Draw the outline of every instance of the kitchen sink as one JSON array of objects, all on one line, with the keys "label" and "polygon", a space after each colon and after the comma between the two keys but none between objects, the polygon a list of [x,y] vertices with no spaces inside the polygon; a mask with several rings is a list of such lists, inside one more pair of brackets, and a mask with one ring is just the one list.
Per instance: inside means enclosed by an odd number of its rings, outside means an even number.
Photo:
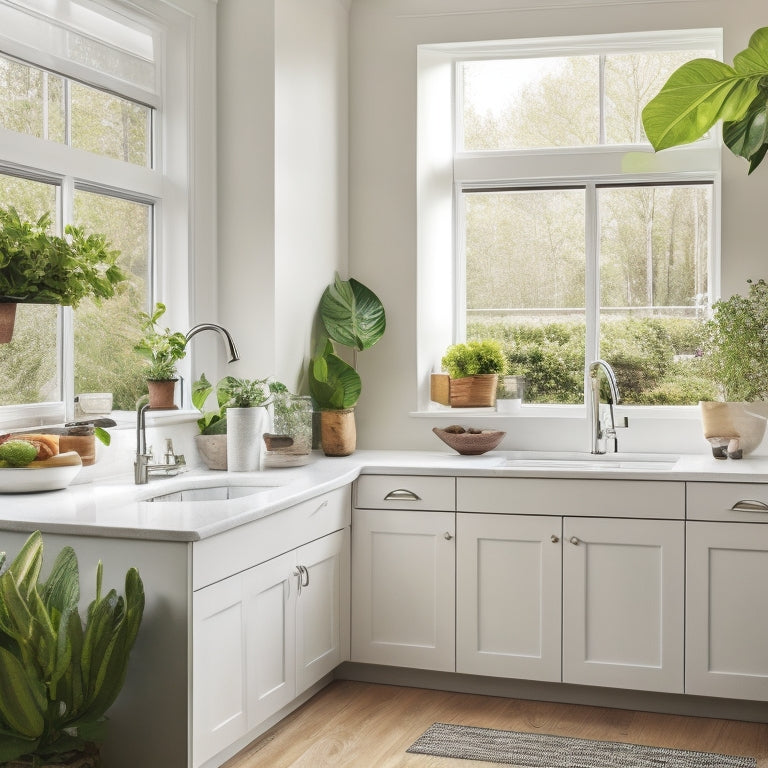
[{"label": "kitchen sink", "polygon": [[264,485],[222,485],[209,487],[189,488],[161,494],[145,499],[145,501],[160,502],[221,501],[242,498],[273,489],[278,486]]},{"label": "kitchen sink", "polygon": [[574,452],[514,452],[502,461],[502,465],[511,468],[566,469],[576,469],[586,471],[626,470],[655,471],[671,471],[675,466],[679,457],[674,455],[618,453],[612,454],[594,454]]}]

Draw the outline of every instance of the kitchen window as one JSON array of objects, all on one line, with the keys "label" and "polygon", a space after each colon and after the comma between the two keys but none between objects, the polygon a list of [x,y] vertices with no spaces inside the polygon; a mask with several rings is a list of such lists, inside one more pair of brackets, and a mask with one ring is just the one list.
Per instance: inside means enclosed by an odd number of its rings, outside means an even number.
[{"label": "kitchen window", "polygon": [[[168,322],[188,323],[189,262],[187,177],[190,158],[184,156],[187,145],[189,106],[185,87],[189,18],[161,2],[150,11],[143,12],[138,4],[104,0],[96,3],[66,0],[52,4],[20,0],[0,2],[0,205],[14,205],[24,217],[36,220],[46,211],[57,234],[69,223],[106,235],[112,247],[120,251],[119,264],[128,277],[115,296],[99,306],[86,299],[75,309],[33,304],[19,304],[13,342],[0,346],[0,425],[52,423],[73,417],[75,395],[86,392],[111,392],[115,410],[132,410],[144,389],[141,360],[132,350],[139,331],[137,314],[159,299],[178,309]],[[175,281],[162,279],[175,266]],[[37,45],[45,38],[45,50]]]},{"label": "kitchen window", "polygon": [[614,366],[626,405],[691,405],[714,394],[712,384],[699,369],[702,328],[717,290],[719,151],[715,136],[668,153],[653,154],[644,135],[640,112],[675,68],[691,58],[719,55],[721,44],[718,31],[700,31],[587,37],[422,47],[419,52],[419,226],[420,317],[419,354],[422,371],[437,370],[444,346],[465,339],[497,338],[504,343],[512,372],[527,377],[526,402],[559,406],[584,403],[585,365],[601,356]]}]

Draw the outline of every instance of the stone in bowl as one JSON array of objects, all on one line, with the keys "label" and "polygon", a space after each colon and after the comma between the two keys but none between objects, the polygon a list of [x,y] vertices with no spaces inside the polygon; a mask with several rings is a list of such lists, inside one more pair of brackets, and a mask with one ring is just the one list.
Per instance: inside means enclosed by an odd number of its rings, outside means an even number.
[{"label": "stone in bowl", "polygon": [[505,435],[505,431],[489,430],[476,430],[470,431],[464,428],[455,426],[444,428],[434,427],[432,431],[447,445],[462,455],[481,455],[497,447]]}]

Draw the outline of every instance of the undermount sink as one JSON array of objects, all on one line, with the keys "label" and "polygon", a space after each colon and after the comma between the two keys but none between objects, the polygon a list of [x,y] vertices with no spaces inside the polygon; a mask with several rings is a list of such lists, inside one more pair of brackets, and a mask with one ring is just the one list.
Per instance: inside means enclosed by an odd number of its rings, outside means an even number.
[{"label": "undermount sink", "polygon": [[516,452],[504,460],[502,466],[513,468],[566,469],[575,469],[587,471],[626,470],[657,471],[671,471],[675,466],[679,457],[673,455],[620,453],[614,454],[595,454],[572,452],[551,453],[545,452]]},{"label": "undermount sink", "polygon": [[262,485],[221,485],[221,486],[190,488],[156,495],[144,500],[155,502],[224,501],[241,498],[267,491],[278,486]]}]

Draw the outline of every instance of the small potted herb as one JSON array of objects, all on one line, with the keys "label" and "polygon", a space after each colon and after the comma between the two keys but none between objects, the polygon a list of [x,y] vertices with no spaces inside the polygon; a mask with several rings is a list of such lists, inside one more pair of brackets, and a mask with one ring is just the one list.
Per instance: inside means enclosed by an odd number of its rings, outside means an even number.
[{"label": "small potted herb", "polygon": [[143,335],[133,349],[149,362],[144,373],[148,383],[150,408],[175,408],[174,401],[175,384],[177,380],[176,364],[186,356],[187,337],[182,333],[172,331],[168,328],[161,328],[158,324],[167,308],[165,304],[157,302],[151,314],[143,312],[139,313]]},{"label": "small potted herb", "polygon": [[86,234],[82,228],[69,225],[65,227],[63,236],[50,234],[51,217],[47,212],[35,222],[24,220],[14,207],[0,208],[0,343],[9,342],[12,336],[17,303],[57,304],[76,307],[84,299],[89,297],[97,301],[112,297],[118,284],[127,278],[117,265],[118,251],[112,249],[103,234]]},{"label": "small potted herb", "polygon": [[456,344],[449,346],[441,361],[442,366],[447,374],[433,374],[431,381],[431,398],[437,402],[454,407],[493,407],[495,403],[499,376],[505,373],[507,366],[506,358],[501,344],[495,340],[482,340]]}]

